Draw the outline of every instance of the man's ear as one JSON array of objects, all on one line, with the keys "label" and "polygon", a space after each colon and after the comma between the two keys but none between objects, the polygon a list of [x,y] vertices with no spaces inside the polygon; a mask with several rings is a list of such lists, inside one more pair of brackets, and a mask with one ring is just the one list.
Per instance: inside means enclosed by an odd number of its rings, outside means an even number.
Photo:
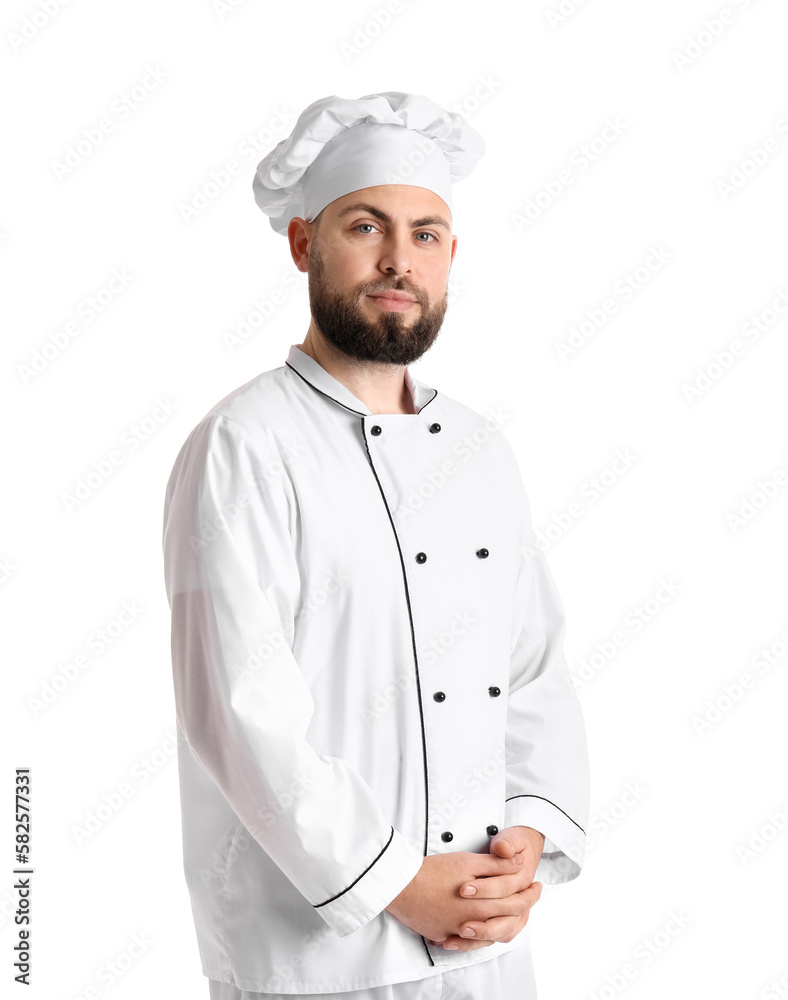
[{"label": "man's ear", "polygon": [[308,265],[309,245],[313,237],[313,229],[311,225],[299,217],[293,217],[288,224],[287,234],[292,258],[298,270],[305,273],[308,271]]},{"label": "man's ear", "polygon": [[455,234],[452,238],[452,246],[450,262],[450,268],[453,263],[457,248],[458,244],[458,238]]}]

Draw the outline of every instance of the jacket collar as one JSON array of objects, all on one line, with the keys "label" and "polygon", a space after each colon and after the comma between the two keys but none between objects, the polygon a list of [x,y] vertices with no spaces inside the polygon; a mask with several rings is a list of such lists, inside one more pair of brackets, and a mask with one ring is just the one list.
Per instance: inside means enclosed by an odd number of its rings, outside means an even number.
[{"label": "jacket collar", "polygon": [[[292,345],[285,363],[293,369],[314,389],[350,410],[363,415],[372,415],[372,411],[343,384],[329,373],[313,358],[301,350],[298,345]],[[405,382],[411,393],[417,413],[437,395],[437,390],[413,378],[406,366],[404,376]]]}]

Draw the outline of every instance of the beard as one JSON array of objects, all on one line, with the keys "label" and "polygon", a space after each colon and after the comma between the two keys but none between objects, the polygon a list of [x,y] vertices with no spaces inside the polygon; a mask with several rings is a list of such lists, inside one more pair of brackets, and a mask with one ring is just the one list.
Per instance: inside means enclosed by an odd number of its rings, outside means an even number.
[{"label": "beard", "polygon": [[[308,286],[312,318],[326,341],[342,354],[360,361],[406,366],[416,361],[432,346],[440,330],[448,303],[448,292],[430,308],[426,294],[400,277],[382,286],[377,282],[366,282],[353,292],[341,293],[326,276],[323,259],[314,243],[309,257]],[[376,319],[367,320],[362,313],[361,300],[366,293],[379,293],[388,290],[405,291],[417,301],[409,311],[418,309],[418,318],[406,321],[406,314],[381,310]]]}]

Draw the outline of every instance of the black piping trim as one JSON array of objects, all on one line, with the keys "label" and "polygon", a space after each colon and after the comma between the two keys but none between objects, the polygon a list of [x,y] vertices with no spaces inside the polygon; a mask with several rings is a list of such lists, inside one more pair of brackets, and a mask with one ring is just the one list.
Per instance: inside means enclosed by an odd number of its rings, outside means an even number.
[{"label": "black piping trim", "polygon": [[[363,417],[370,416],[350,407],[321,390],[311,382],[288,362],[285,360],[285,365],[293,371],[312,388],[326,398],[330,399],[343,407],[350,412]],[[433,396],[420,408],[419,413],[431,402],[433,401],[438,394],[438,390],[433,390]]]},{"label": "black piping trim", "polygon": [[[427,755],[426,738],[422,697],[414,625],[404,560],[400,543],[387,500],[372,460],[363,422],[362,423],[362,432],[369,462],[379,488],[392,529],[399,553],[410,625],[416,678],[422,738],[424,769],[425,807],[425,833],[423,854],[427,856],[429,821],[429,789]],[[422,941],[431,965],[435,965],[423,934]]]},{"label": "black piping trim", "polygon": [[350,412],[360,416],[367,416],[361,412],[350,407],[324,392],[317,387],[291,365],[286,360],[285,365],[295,372],[303,380],[312,388],[316,391],[320,393],[325,397],[337,403],[342,406]]},{"label": "black piping trim", "polygon": [[561,812],[585,835],[585,831],[577,822],[573,820],[571,816],[550,800],[542,796],[533,794],[525,794],[525,793],[509,797],[505,800],[507,802],[519,797],[534,797],[548,802]]},{"label": "black piping trim", "polygon": [[435,399],[438,394],[438,390],[433,390],[433,396],[423,404],[419,411],[419,414],[431,402]]},{"label": "black piping trim", "polygon": [[392,841],[394,833],[394,829],[392,825],[390,837],[386,844],[376,857],[371,863],[353,882],[340,892],[319,904],[312,904],[314,908],[318,908],[331,902],[338,898],[354,886],[373,866],[381,857]]}]

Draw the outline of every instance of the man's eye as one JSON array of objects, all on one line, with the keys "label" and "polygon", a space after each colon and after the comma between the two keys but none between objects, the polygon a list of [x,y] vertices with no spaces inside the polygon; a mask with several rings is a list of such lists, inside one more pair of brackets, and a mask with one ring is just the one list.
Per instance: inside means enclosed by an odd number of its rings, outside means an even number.
[{"label": "man's eye", "polygon": [[353,228],[358,229],[359,229],[363,227],[368,227],[372,229],[376,228],[374,225],[366,223],[362,224],[359,224],[359,225]]},{"label": "man's eye", "polygon": [[416,235],[423,236],[430,236],[434,242],[437,238],[434,234],[426,232],[422,232]]}]

